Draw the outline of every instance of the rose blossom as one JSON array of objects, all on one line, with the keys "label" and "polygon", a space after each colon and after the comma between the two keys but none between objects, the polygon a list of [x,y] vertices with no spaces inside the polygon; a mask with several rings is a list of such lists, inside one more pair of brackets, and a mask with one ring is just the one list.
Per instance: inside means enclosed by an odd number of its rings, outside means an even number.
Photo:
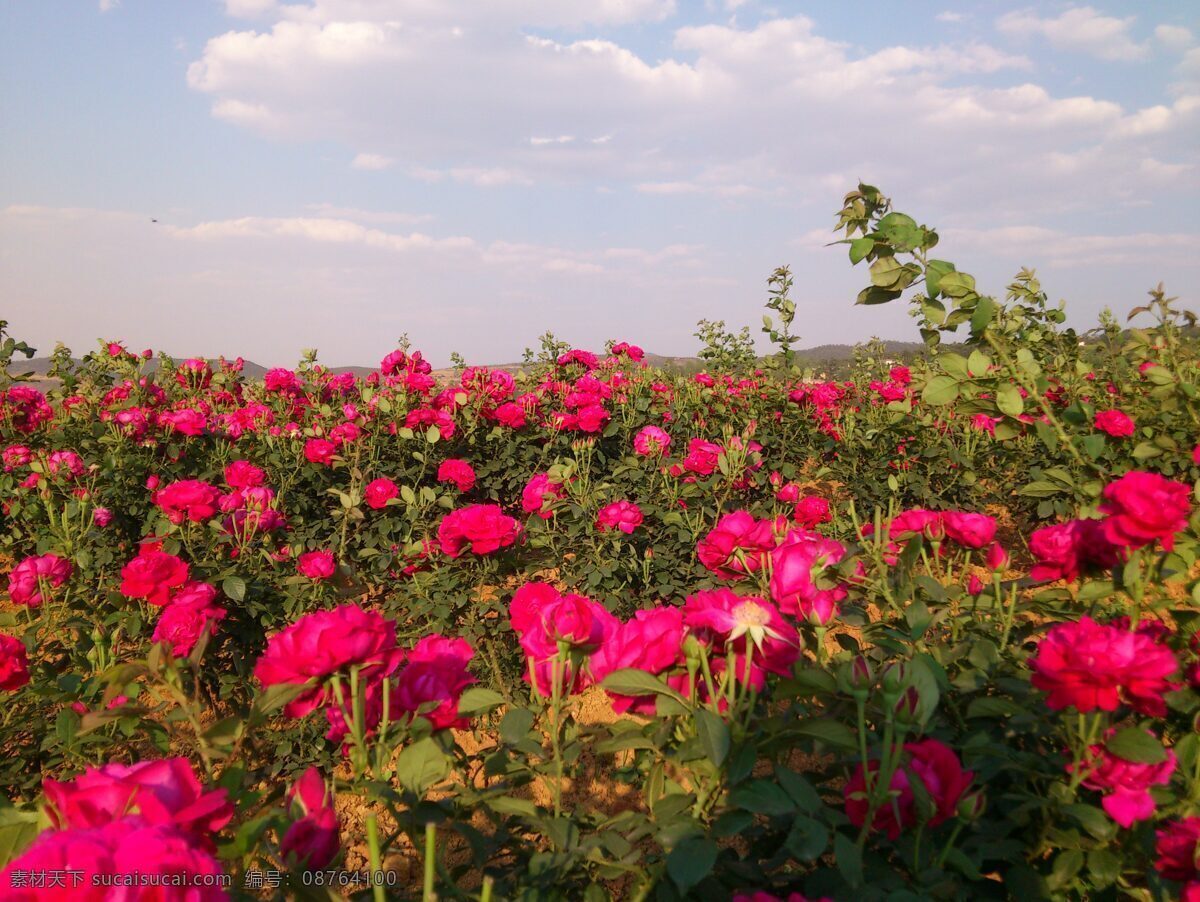
[{"label": "rose blossom", "polygon": [[[611,673],[623,669],[637,669],[655,676],[684,664],[683,648],[684,630],[682,611],[678,607],[665,606],[657,608],[637,611],[630,620],[619,624],[606,636],[597,652],[589,660],[593,680],[600,682]],[[625,696],[607,690],[615,711],[622,713],[629,711],[640,714],[653,714],[655,710],[656,696]],[[668,683],[679,683],[673,688],[686,690],[686,675],[680,674],[677,679],[668,678]]]},{"label": "rose blossom", "polygon": [[1138,548],[1160,541],[1166,551],[1173,550],[1174,535],[1186,528],[1190,507],[1191,487],[1153,473],[1133,471],[1106,486],[1103,491],[1104,501],[1098,509],[1107,516],[1103,522],[1106,537],[1115,545]]},{"label": "rose blossom", "polygon": [[1046,705],[1055,711],[1071,706],[1083,714],[1094,710],[1115,711],[1122,698],[1138,712],[1160,717],[1167,711],[1162,695],[1176,687],[1167,678],[1178,670],[1178,663],[1170,650],[1145,633],[1097,623],[1085,615],[1076,623],[1061,623],[1050,629],[1029,661],[1032,686],[1047,692]]},{"label": "rose blossom", "polygon": [[396,644],[395,624],[374,612],[369,612],[354,604],[347,604],[330,611],[319,611],[307,614],[269,639],[266,649],[255,665],[254,675],[264,687],[282,684],[303,684],[315,679],[317,684],[289,703],[283,711],[289,718],[303,717],[326,701],[324,681],[334,673],[345,672],[357,664],[364,679],[377,680],[394,672],[403,660],[403,652]]},{"label": "rose blossom", "polygon": [[297,571],[302,575],[313,580],[323,580],[333,576],[336,571],[336,564],[333,552],[328,550],[315,550],[301,554],[297,560]]},{"label": "rose blossom", "polygon": [[809,495],[802,498],[797,502],[793,512],[793,518],[797,524],[806,529],[813,529],[820,524],[828,522],[832,519],[829,501],[821,496]]},{"label": "rose blossom", "polygon": [[284,859],[295,865],[314,870],[323,869],[333,862],[340,848],[339,824],[333,798],[319,770],[310,766],[288,791],[287,798],[293,810],[299,813],[281,839],[280,852]]},{"label": "rose blossom", "polygon": [[387,506],[388,501],[399,496],[399,490],[395,482],[385,476],[373,480],[366,485],[364,492],[366,503],[373,509],[382,509]]},{"label": "rose blossom", "polygon": [[224,478],[227,485],[234,489],[246,489],[265,485],[266,476],[263,470],[246,460],[235,460],[226,466],[224,472]]},{"label": "rose blossom", "polygon": [[552,512],[549,508],[555,501],[563,497],[565,493],[563,485],[552,480],[547,472],[533,475],[522,491],[522,509],[527,513],[536,514],[543,519],[550,519]]},{"label": "rose blossom", "polygon": [[9,691],[15,691],[21,688],[30,681],[26,649],[24,643],[15,637],[0,633],[0,690]]},{"label": "rose blossom", "polygon": [[610,504],[600,509],[597,515],[597,528],[601,533],[616,529],[627,534],[632,534],[637,527],[642,524],[644,518],[639,506],[626,500],[621,500]]},{"label": "rose blossom", "polygon": [[469,462],[459,459],[446,459],[439,467],[436,478],[440,482],[453,482],[459,491],[465,493],[471,491],[476,482],[476,474]]},{"label": "rose blossom", "polygon": [[774,522],[768,519],[756,520],[749,512],[742,510],[727,514],[720,518],[715,526],[697,544],[697,557],[704,567],[718,576],[727,579],[736,579],[761,569],[767,556],[775,546]]},{"label": "rose blossom", "polygon": [[1114,409],[1097,412],[1094,419],[1095,428],[1113,437],[1128,437],[1133,435],[1135,431],[1135,423],[1130,417],[1121,411]]},{"label": "rose blossom", "polygon": [[603,606],[583,596],[573,594],[563,595],[549,584],[530,581],[517,590],[509,604],[510,621],[528,661],[524,678],[543,694],[549,695],[554,683],[553,676],[556,666],[565,692],[579,691],[591,683],[586,673],[572,671],[569,661],[555,663],[560,643],[582,654],[594,654],[618,626],[619,622]]},{"label": "rose blossom", "polygon": [[635,435],[633,444],[636,453],[642,456],[660,456],[665,454],[671,443],[671,437],[665,430],[655,426],[645,426]]},{"label": "rose blossom", "polygon": [[716,655],[722,656],[729,651],[735,652],[738,658],[736,679],[743,680],[746,656],[750,654],[752,666],[751,682],[756,686],[761,683],[763,669],[783,676],[788,674],[799,655],[800,640],[795,628],[783,618],[775,605],[757,596],[741,596],[726,588],[700,591],[686,598],[683,609],[685,626],[704,644],[712,647]]},{"label": "rose blossom", "polygon": [[176,758],[140,761],[130,765],[113,762],[97,768],[89,767],[79,776],[64,782],[47,779],[42,784],[48,805],[47,814],[56,829],[98,827],[118,817],[134,813],[150,824],[171,824],[207,844],[211,835],[224,827],[233,818],[234,810],[224,788],[205,791],[187,758]]},{"label": "rose blossom", "polygon": [[784,613],[803,618],[814,626],[825,626],[838,615],[840,602],[846,598],[848,591],[835,575],[830,576],[827,569],[841,562],[847,554],[847,548],[839,542],[800,530],[790,533],[782,544],[771,553],[772,569],[770,584],[771,596]]},{"label": "rose blossom", "polygon": [[216,514],[221,493],[216,487],[199,480],[181,480],[167,485],[155,492],[153,502],[159,507],[172,523],[180,525],[186,520],[193,522],[202,522],[211,518]]},{"label": "rose blossom", "polygon": [[1030,577],[1037,582],[1060,580],[1074,581],[1083,571],[1091,568],[1110,569],[1117,564],[1121,556],[1120,552],[1108,539],[1101,520],[1073,520],[1037,529],[1029,538],[1029,547],[1037,562],[1030,572]]},{"label": "rose blossom", "polygon": [[521,534],[521,525],[514,519],[504,514],[497,504],[479,504],[452,511],[445,516],[438,527],[438,537],[441,550],[451,558],[456,558],[468,550],[477,555],[486,555],[516,543]]},{"label": "rose blossom", "polygon": [[1189,816],[1176,821],[1168,822],[1156,831],[1156,857],[1155,868],[1163,877],[1175,881],[1191,883],[1200,879],[1200,816]]},{"label": "rose blossom", "polygon": [[[1151,786],[1168,784],[1177,764],[1173,750],[1165,749],[1166,757],[1161,763],[1152,764],[1129,761],[1112,752],[1105,744],[1091,745],[1082,766],[1086,776],[1082,782],[1085,787],[1105,793],[1101,806],[1118,824],[1128,829],[1137,821],[1153,817],[1156,806],[1149,790]],[[1105,738],[1111,738],[1116,731],[1110,728]],[[1146,732],[1157,740],[1152,732]],[[1067,770],[1071,772],[1072,766],[1068,765]]]},{"label": "rose blossom", "polygon": [[[936,827],[954,815],[958,804],[974,776],[973,772],[964,770],[956,754],[952,749],[936,739],[927,739],[904,745],[905,760],[892,776],[889,788],[892,795],[875,812],[871,830],[884,830],[890,841],[898,839],[903,829],[917,825],[919,816],[909,771],[919,779],[934,808],[927,826]],[[864,769],[861,764],[844,789],[846,813],[853,825],[862,828],[869,810]],[[872,773],[877,773],[881,764],[877,761],[872,761],[869,766]]]},{"label": "rose blossom", "polygon": [[310,462],[323,465],[331,465],[337,451],[337,445],[330,440],[314,438],[308,440],[303,448],[306,459]]},{"label": "rose blossom", "polygon": [[467,669],[474,653],[469,643],[462,638],[451,639],[435,634],[421,639],[408,655],[408,662],[396,677],[390,706],[393,713],[406,713],[424,718],[430,722],[435,730],[468,728],[470,721],[458,715],[458,702],[464,690],[476,680]]},{"label": "rose blossom", "polygon": [[[168,824],[153,824],[140,817],[126,816],[95,827],[45,831],[0,874],[0,885],[8,887],[7,896],[14,902],[30,902],[41,899],[69,899],[73,902],[133,902],[146,899],[183,900],[190,902],[222,902],[230,898],[217,879],[223,872],[217,861],[193,837]],[[45,888],[18,889],[17,874],[70,874],[60,893],[48,883]],[[161,878],[156,888],[140,883],[150,878]],[[77,887],[72,884],[76,873],[81,878]]]},{"label": "rose blossom", "polygon": [[149,545],[143,545],[138,556],[123,567],[121,572],[122,580],[120,591],[129,598],[143,598],[151,605],[162,606],[167,604],[172,589],[182,586],[189,579],[189,566],[177,557]]},{"label": "rose blossom", "polygon": [[25,558],[9,574],[8,589],[11,601],[15,604],[24,605],[30,608],[37,608],[46,600],[42,594],[43,587],[56,588],[62,586],[71,575],[73,568],[70,562],[53,553]]},{"label": "rose blossom", "polygon": [[152,636],[152,641],[168,643],[174,657],[187,657],[206,630],[211,637],[216,634],[219,621],[226,617],[227,611],[214,603],[218,592],[213,586],[200,582],[191,582],[179,589],[161,613]]}]

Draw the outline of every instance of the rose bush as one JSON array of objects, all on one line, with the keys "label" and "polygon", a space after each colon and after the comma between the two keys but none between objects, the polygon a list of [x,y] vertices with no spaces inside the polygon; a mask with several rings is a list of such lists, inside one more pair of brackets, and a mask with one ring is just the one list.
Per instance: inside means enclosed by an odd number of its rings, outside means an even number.
[{"label": "rose bush", "polygon": [[[926,350],[900,362],[878,342],[858,348],[853,361],[814,363],[794,350],[791,271],[772,274],[765,331],[779,352],[758,360],[749,339],[702,322],[702,369],[662,365],[627,341],[596,351],[567,347],[548,334],[520,368],[439,371],[405,345],[365,378],[324,368],[313,356],[251,380],[239,360],[153,360],[107,340],[80,361],[56,351],[49,385],[20,379],[17,341],[0,342],[0,540],[9,591],[0,604],[0,896],[49,898],[31,873],[73,870],[89,879],[72,897],[123,898],[114,884],[95,889],[91,874],[208,879],[164,898],[325,895],[533,899],[1166,898],[1199,896],[1200,532],[1200,342],[1194,318],[1158,289],[1125,329],[1107,314],[1093,333],[1076,334],[1027,269],[996,299],[933,251],[939,238],[866,184],[848,195],[838,220],[851,261],[870,269],[861,304],[910,300]],[[380,873],[382,886],[315,886],[324,870]],[[263,871],[283,874],[279,888],[251,882]]]}]

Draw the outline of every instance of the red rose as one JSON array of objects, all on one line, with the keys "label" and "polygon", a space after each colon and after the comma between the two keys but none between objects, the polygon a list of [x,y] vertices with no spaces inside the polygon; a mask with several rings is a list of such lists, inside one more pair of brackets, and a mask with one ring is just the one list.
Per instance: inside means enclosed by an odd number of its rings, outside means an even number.
[{"label": "red rose", "polygon": [[440,465],[437,474],[437,481],[454,483],[460,492],[468,492],[476,485],[476,473],[467,461],[458,459],[448,459]]},{"label": "red rose", "polygon": [[213,517],[217,512],[221,494],[217,488],[200,480],[183,480],[166,485],[154,494],[153,501],[163,512],[171,522],[177,525],[187,520],[194,522],[203,522]]},{"label": "red rose", "polygon": [[191,834],[207,845],[211,834],[222,829],[232,818],[234,810],[223,788],[205,792],[186,757],[141,761],[130,765],[111,763],[98,768],[87,768],[84,773],[66,782],[44,780],[43,791],[49,804],[48,815],[56,829],[97,827],[126,814],[136,814],[149,823],[173,825]]},{"label": "red rose", "polygon": [[1105,536],[1115,545],[1139,548],[1160,541],[1166,551],[1172,550],[1175,534],[1186,528],[1191,506],[1190,502],[1191,488],[1185,484],[1167,479],[1155,473],[1133,471],[1106,486],[1103,492],[1104,501],[1098,509],[1106,516],[1104,523]]},{"label": "red rose", "polygon": [[1113,409],[1097,412],[1094,419],[1095,428],[1113,437],[1129,437],[1135,433],[1135,423],[1130,417],[1121,411]]},{"label": "red rose", "polygon": [[387,506],[388,501],[399,496],[399,490],[397,486],[390,478],[380,477],[367,484],[365,488],[365,498],[367,505],[373,509],[382,509]]},{"label": "red rose", "polygon": [[297,571],[304,576],[314,580],[321,580],[330,578],[336,571],[336,563],[332,551],[322,550],[317,550],[301,554],[297,561]]},{"label": "red rose", "polygon": [[[903,829],[917,825],[918,813],[911,781],[914,776],[920,781],[931,801],[934,809],[927,825],[936,827],[954,815],[959,801],[970,784],[974,772],[964,771],[954,750],[935,739],[927,739],[904,745],[904,759],[893,775],[889,787],[893,796],[876,810],[871,829],[884,831],[891,840],[898,839]],[[852,824],[858,828],[864,824],[869,809],[864,770],[860,767],[845,787],[846,812]],[[878,772],[879,761],[872,761],[869,766],[872,773]]]},{"label": "red rose", "polygon": [[1145,632],[1132,632],[1114,625],[1102,625],[1085,616],[1075,623],[1061,623],[1050,629],[1029,661],[1032,685],[1048,693],[1046,704],[1055,711],[1071,706],[1083,714],[1094,710],[1115,711],[1122,698],[1135,710],[1156,716],[1166,714],[1164,694],[1176,687],[1167,678],[1178,670],[1178,663],[1170,650]]},{"label": "red rose", "polygon": [[441,550],[451,558],[459,557],[466,549],[477,555],[485,555],[515,544],[521,534],[520,524],[514,519],[504,514],[498,505],[481,505],[471,506],[450,512],[439,524],[438,535]]},{"label": "red rose", "polygon": [[24,643],[15,637],[0,633],[0,690],[15,691],[27,684],[30,680],[27,655]]},{"label": "red rose", "polygon": [[142,598],[152,605],[163,606],[168,603],[171,589],[182,586],[189,579],[189,566],[177,557],[162,551],[144,546],[139,554],[121,570],[122,582],[119,590],[129,598]]}]

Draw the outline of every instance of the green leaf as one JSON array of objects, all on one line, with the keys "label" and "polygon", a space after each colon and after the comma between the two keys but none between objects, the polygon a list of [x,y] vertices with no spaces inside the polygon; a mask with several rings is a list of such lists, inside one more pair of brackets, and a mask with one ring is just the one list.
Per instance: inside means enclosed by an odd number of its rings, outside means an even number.
[{"label": "green leaf", "polygon": [[858,295],[856,301],[856,305],[874,305],[886,303],[899,297],[903,292],[881,288],[877,286],[871,286],[861,291]]},{"label": "green leaf", "polygon": [[444,777],[449,771],[449,760],[433,739],[427,737],[416,742],[404,749],[399,756],[396,763],[396,776],[402,786],[419,796]]},{"label": "green leaf", "polygon": [[840,833],[834,833],[834,856],[838,869],[846,883],[853,888],[859,887],[863,881],[863,868],[861,851],[853,840]]},{"label": "green leaf", "polygon": [[731,740],[728,726],[720,716],[705,708],[698,708],[695,713],[696,723],[698,736],[706,755],[714,766],[720,767],[723,763],[729,752]]},{"label": "green leaf", "polygon": [[1148,764],[1159,764],[1167,760],[1167,753],[1161,742],[1148,732],[1138,727],[1128,727],[1117,732],[1105,745],[1109,752],[1127,761]]},{"label": "green leaf", "polygon": [[686,699],[659,679],[644,671],[632,668],[616,670],[601,682],[601,687],[616,694],[636,697],[659,694],[668,696],[685,705]]},{"label": "green leaf", "polygon": [[716,843],[709,839],[693,837],[683,840],[670,853],[667,858],[667,872],[682,894],[686,894],[710,873],[717,860],[718,850]]},{"label": "green leaf", "polygon": [[849,258],[851,263],[855,265],[863,259],[873,250],[875,243],[874,239],[867,237],[851,240],[849,248]]},{"label": "green leaf", "polygon": [[879,234],[898,251],[909,252],[921,246],[924,241],[925,233],[912,218],[902,213],[892,212],[881,218],[877,227]]},{"label": "green leaf", "polygon": [[785,843],[788,850],[798,861],[814,861],[824,853],[829,841],[829,830],[825,825],[810,817],[798,817],[794,822]]},{"label": "green leaf", "polygon": [[847,725],[837,720],[825,718],[815,718],[797,722],[788,728],[803,735],[818,739],[827,744],[847,749],[857,749],[857,738],[853,730]]},{"label": "green leaf", "polygon": [[978,350],[973,350],[968,358],[967,365],[969,375],[975,378],[983,377],[987,375],[992,363],[991,359],[985,354]]},{"label": "green leaf", "polygon": [[954,377],[946,375],[932,377],[925,386],[922,395],[922,399],[925,403],[935,406],[945,406],[956,400],[959,395],[959,383]]},{"label": "green leaf", "polygon": [[493,690],[485,687],[477,686],[466,690],[459,699],[458,708],[459,715],[470,717],[489,711],[503,704],[505,698]]},{"label": "green leaf", "polygon": [[1011,417],[1019,417],[1024,411],[1024,401],[1017,387],[1011,384],[1003,384],[997,392],[997,407],[1004,414]]},{"label": "green leaf", "polygon": [[937,260],[928,260],[926,267],[926,288],[931,298],[940,293],[940,283],[944,276],[955,271],[955,265],[947,261]]},{"label": "green leaf", "polygon": [[22,853],[39,833],[38,825],[39,817],[37,812],[27,812],[14,807],[2,807],[0,811],[0,869]]},{"label": "green leaf", "polygon": [[224,594],[229,598],[234,601],[240,602],[244,601],[247,586],[245,580],[240,577],[235,576],[231,576],[222,581],[221,587]]}]

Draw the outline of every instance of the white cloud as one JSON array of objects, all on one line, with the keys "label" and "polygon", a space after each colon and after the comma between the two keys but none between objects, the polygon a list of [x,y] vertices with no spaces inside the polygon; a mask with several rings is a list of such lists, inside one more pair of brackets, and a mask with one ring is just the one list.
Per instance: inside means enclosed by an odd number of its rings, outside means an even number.
[{"label": "white cloud", "polygon": [[1106,60],[1134,60],[1144,58],[1147,53],[1146,45],[1133,40],[1129,33],[1135,17],[1119,18],[1104,15],[1089,6],[1070,8],[1054,18],[1041,18],[1034,9],[1009,12],[1001,16],[995,24],[1000,31],[1016,37],[1042,36],[1056,48],[1081,52]]},{"label": "white cloud", "polygon": [[948,10],[938,13],[935,17],[936,21],[947,23],[957,23],[964,20],[964,15],[958,12]]},{"label": "white cloud", "polygon": [[[333,140],[402,161],[410,178],[490,188],[556,184],[631,190],[647,196],[711,198],[723,203],[835,197],[844,189],[828,182],[833,173],[872,179],[894,192],[933,197],[967,186],[980,208],[1025,203],[1027,212],[1056,211],[1089,197],[1096,206],[1109,202],[1088,182],[1102,174],[1133,193],[1157,185],[1139,163],[1148,156],[1180,164],[1196,160],[1196,149],[1179,150],[1180,138],[1200,117],[1191,99],[1190,55],[1181,60],[1176,99],[1131,110],[1105,96],[1055,94],[1032,79],[1032,59],[976,41],[860,50],[824,36],[812,19],[802,16],[758,22],[690,25],[673,30],[670,54],[652,60],[609,37],[564,38],[533,34],[548,15],[518,2],[472,5],[396,0],[315,0],[309,5],[281,6],[267,27],[230,32],[212,39],[189,69],[189,85],[214,98],[214,114],[283,141]],[[1129,20],[1107,18],[1084,6],[1047,20],[1025,11],[1005,18],[1008,30],[1043,34],[1103,54],[1130,55]],[[1065,178],[1051,181],[1044,163],[1051,159],[1074,160]],[[550,17],[579,22],[583,5],[567,3]],[[647,2],[624,8],[628,16],[666,8]],[[926,177],[933,159],[939,178]]]},{"label": "white cloud", "polygon": [[1165,46],[1173,50],[1181,50],[1191,46],[1194,40],[1194,34],[1187,28],[1182,26],[1163,24],[1155,28],[1155,37]]},{"label": "white cloud", "polygon": [[390,168],[395,162],[393,158],[381,154],[360,152],[353,159],[350,165],[355,169],[370,171],[378,171]]},{"label": "white cloud", "polygon": [[120,0],[99,0],[98,5],[99,11],[102,13],[106,13],[120,6]]},{"label": "white cloud", "polygon": [[522,241],[396,231],[329,215],[216,219],[191,224],[153,225],[144,213],[15,205],[0,209],[0,293],[27,299],[10,317],[13,334],[45,346],[58,339],[85,351],[97,337],[111,337],[184,355],[244,354],[266,365],[287,365],[316,340],[326,362],[369,364],[384,356],[394,336],[407,331],[434,360],[445,361],[454,349],[476,362],[510,362],[547,327],[583,347],[599,347],[605,337],[626,338],[667,353],[691,353],[690,324],[702,316],[715,317],[729,291],[730,276],[710,268],[714,255],[695,245],[566,247]]}]

